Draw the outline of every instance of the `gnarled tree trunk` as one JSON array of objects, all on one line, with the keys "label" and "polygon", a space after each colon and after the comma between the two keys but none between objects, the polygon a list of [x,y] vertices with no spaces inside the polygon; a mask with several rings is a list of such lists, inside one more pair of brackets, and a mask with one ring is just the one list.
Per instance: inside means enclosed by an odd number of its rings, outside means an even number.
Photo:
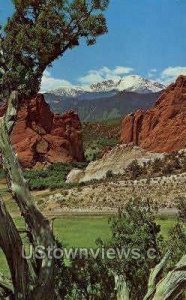
[{"label": "gnarled tree trunk", "polygon": [[[185,300],[186,280],[186,255],[182,257],[182,258],[178,263],[173,270],[169,272],[166,276],[161,279],[162,273],[165,266],[170,255],[168,251],[164,257],[156,267],[152,270],[149,278],[148,289],[147,293],[143,299],[144,300],[173,300],[180,299],[181,295]],[[117,300],[130,300],[129,289],[128,289],[126,281],[123,276],[119,276],[115,275],[115,287],[117,291]]]},{"label": "gnarled tree trunk", "polygon": [[171,271],[157,284],[155,293],[152,299],[155,300],[164,300],[179,299],[180,296],[185,294],[184,293],[186,288],[186,255],[182,257],[182,258],[175,267],[172,271]]}]

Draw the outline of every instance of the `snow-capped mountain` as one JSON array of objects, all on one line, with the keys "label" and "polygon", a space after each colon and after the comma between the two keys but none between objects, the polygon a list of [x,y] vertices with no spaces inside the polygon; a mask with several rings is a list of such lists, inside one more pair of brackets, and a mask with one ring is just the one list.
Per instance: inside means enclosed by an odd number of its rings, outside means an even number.
[{"label": "snow-capped mountain", "polygon": [[64,97],[66,98],[71,97],[69,98],[76,97],[77,97],[81,95],[86,92],[83,88],[77,86],[77,87],[75,86],[71,86],[73,87],[67,86],[69,87],[63,87],[52,90],[46,93],[50,93],[55,95],[56,96]]},{"label": "snow-capped mountain", "polygon": [[94,92],[106,92],[114,90],[118,90],[116,88],[118,84],[118,81],[114,80],[116,81],[112,80],[105,80],[107,81],[98,82],[100,83],[93,84],[90,86],[90,90]]},{"label": "snow-capped mountain", "polygon": [[157,82],[147,79],[137,75],[131,75],[127,76],[120,80],[109,80],[93,84],[89,87],[81,87],[77,86],[67,87],[63,87],[47,92],[54,95],[66,98],[73,98],[86,99],[84,98],[91,99],[95,97],[109,97],[115,95],[120,92],[133,92],[141,94],[154,93],[159,92],[165,88],[165,86]]},{"label": "snow-capped mountain", "polygon": [[165,86],[157,82],[150,80],[144,78],[138,75],[129,75],[118,81],[114,80],[110,80],[101,82],[90,86],[91,90],[95,92],[104,92],[115,91],[116,93],[121,91],[132,92],[143,94],[150,93],[155,93],[159,92],[165,88]]},{"label": "snow-capped mountain", "polygon": [[45,93],[45,98],[55,112],[64,112],[70,110],[76,111],[79,115],[82,121],[90,121],[112,119],[120,117],[128,113],[133,112],[138,109],[147,109],[153,105],[158,98],[165,87],[161,84],[144,78],[137,75],[127,76],[119,80],[109,80],[94,84],[88,87],[71,86],[59,88]]},{"label": "snow-capped mountain", "polygon": [[134,92],[142,94],[151,93],[155,93],[159,92],[165,88],[165,86],[157,82],[143,78],[143,77],[136,75],[129,75],[120,80],[117,85],[116,88],[118,91],[127,91]]}]

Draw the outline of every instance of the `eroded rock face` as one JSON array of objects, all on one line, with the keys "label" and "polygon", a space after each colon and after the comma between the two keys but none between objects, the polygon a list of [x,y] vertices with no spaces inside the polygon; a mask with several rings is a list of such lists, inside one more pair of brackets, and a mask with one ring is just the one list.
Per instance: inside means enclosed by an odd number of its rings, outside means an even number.
[{"label": "eroded rock face", "polygon": [[103,179],[107,177],[107,173],[110,172],[113,174],[124,174],[127,167],[132,161],[137,160],[139,164],[143,164],[145,162],[159,158],[163,157],[163,154],[157,153],[152,153],[133,145],[121,145],[116,146],[110,151],[106,153],[102,158],[92,162],[85,168],[85,170],[74,169],[68,174],[67,179],[67,183],[76,183],[89,182],[93,180],[99,180]]},{"label": "eroded rock face", "polygon": [[169,152],[176,151],[181,149],[186,148],[186,76],[180,76],[175,83],[170,85],[160,97],[153,108],[146,111],[147,112],[140,110],[133,114],[126,116],[123,120],[122,124],[121,137],[121,141],[126,144],[133,143],[145,149],[155,152]]},{"label": "eroded rock face", "polygon": [[[17,119],[11,135],[11,140],[14,148],[23,167],[30,168],[37,165],[58,162],[82,161],[84,157],[80,120],[77,114],[72,111],[66,113],[62,115],[52,113],[49,106],[45,101],[43,95],[39,94],[31,99],[22,101],[18,113]],[[6,107],[4,106],[0,108],[0,117],[4,114]]]}]

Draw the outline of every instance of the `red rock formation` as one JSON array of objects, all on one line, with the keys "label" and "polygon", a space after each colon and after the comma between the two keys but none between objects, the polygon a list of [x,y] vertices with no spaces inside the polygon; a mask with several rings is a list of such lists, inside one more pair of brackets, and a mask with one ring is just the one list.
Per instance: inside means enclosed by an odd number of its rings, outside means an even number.
[{"label": "red rock formation", "polygon": [[170,152],[178,150],[186,147],[186,76],[180,76],[175,83],[170,85],[160,97],[153,108],[146,111],[147,112],[140,110],[133,114],[126,116],[123,120],[122,124],[121,137],[121,141],[126,144],[133,143],[145,149],[155,152]]},{"label": "red rock formation", "polygon": [[[30,168],[41,163],[44,164],[58,162],[82,161],[84,159],[82,138],[81,133],[81,124],[78,115],[72,111],[66,113],[62,115],[52,113],[49,106],[45,101],[43,95],[39,94],[30,100],[25,100],[21,103],[16,122],[11,135],[11,140],[14,148],[23,167]],[[0,116],[2,116],[6,109],[4,105],[0,110]]]}]

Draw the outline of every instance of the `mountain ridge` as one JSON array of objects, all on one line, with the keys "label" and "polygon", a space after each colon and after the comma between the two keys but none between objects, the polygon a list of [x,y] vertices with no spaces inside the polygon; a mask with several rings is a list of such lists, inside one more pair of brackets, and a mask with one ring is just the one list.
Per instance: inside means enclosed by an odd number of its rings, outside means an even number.
[{"label": "mountain ridge", "polygon": [[164,88],[164,86],[160,84],[136,75],[132,75],[130,76],[126,76],[125,79],[117,81],[113,80],[104,81],[100,83],[96,83],[85,89],[78,87],[76,89],[67,87],[62,89],[57,89],[53,91],[50,91],[44,94],[46,100],[54,111],[59,113],[63,113],[68,110],[74,110],[79,114],[81,121],[96,121],[112,119],[121,117],[126,114],[134,111],[140,108],[143,109],[147,109],[152,106],[160,95]]},{"label": "mountain ridge", "polygon": [[92,84],[89,86],[84,87],[78,86],[66,86],[47,91],[46,93],[51,93],[57,96],[70,97],[74,97],[91,94],[92,93],[107,93],[111,92],[111,93],[115,92],[117,95],[117,93],[122,91],[135,92],[143,94],[148,93],[154,93],[162,91],[165,87],[164,85],[158,82],[152,80],[146,79],[138,75],[128,75],[121,79],[117,80],[106,80],[96,83]]},{"label": "mountain ridge", "polygon": [[82,100],[71,98],[65,99],[61,99],[61,97],[50,94],[45,94],[44,96],[46,101],[51,107],[54,112],[59,113],[63,113],[67,111],[72,110],[76,112],[79,116],[82,122],[95,121],[109,120],[111,119],[120,118],[127,114],[131,112],[135,112],[139,108],[143,109],[147,109],[154,105],[156,101],[161,94],[161,93],[142,94],[138,94],[133,92],[121,92],[116,95],[109,97],[95,98],[88,100],[84,99]]}]

